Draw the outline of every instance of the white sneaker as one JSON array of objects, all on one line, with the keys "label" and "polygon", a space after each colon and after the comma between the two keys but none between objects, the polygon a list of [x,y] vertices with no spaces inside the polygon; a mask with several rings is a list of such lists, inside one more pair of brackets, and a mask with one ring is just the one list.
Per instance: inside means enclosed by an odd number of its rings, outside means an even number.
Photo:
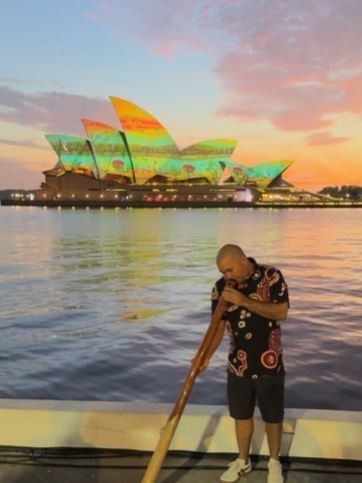
[{"label": "white sneaker", "polygon": [[228,465],[228,469],[220,476],[220,481],[225,482],[234,482],[238,480],[240,476],[244,475],[251,472],[252,468],[250,458],[247,462],[243,459],[238,458]]},{"label": "white sneaker", "polygon": [[284,479],[282,473],[282,468],[281,463],[277,460],[273,458],[270,458],[268,464],[268,476],[267,483],[283,483]]}]

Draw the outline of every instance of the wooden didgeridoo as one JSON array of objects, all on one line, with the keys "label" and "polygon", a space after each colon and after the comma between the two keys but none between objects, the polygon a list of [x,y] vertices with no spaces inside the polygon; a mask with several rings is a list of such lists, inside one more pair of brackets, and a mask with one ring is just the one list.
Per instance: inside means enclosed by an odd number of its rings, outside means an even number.
[{"label": "wooden didgeridoo", "polygon": [[218,303],[208,328],[205,334],[202,342],[193,361],[188,374],[185,380],[178,399],[163,429],[155,450],[151,458],[141,483],[155,483],[165,457],[188,399],[194,383],[200,371],[201,364],[204,362],[204,358],[211,343],[214,338],[217,331],[218,325],[222,318],[226,308],[230,304],[221,298]]}]

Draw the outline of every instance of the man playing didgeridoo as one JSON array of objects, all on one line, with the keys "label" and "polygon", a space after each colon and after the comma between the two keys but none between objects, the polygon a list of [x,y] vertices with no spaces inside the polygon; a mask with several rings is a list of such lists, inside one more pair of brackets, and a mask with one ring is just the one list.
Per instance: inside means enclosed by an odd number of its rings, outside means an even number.
[{"label": "man playing didgeridoo", "polygon": [[225,312],[218,331],[205,357],[202,369],[206,368],[209,360],[222,339],[225,327],[230,337],[230,350],[228,359],[227,382],[227,390],[230,415],[235,421],[236,436],[239,452],[239,456],[219,478],[224,482],[232,482],[252,470],[249,454],[253,430],[253,415],[256,400],[265,425],[270,457],[268,464],[268,483],[283,483],[282,469],[279,459],[284,411],[284,370],[282,354],[280,322],[286,319],[289,307],[288,290],[282,274],[278,269],[265,265],[260,265],[252,258],[248,258],[239,246],[228,243],[219,250],[216,261],[219,270],[223,276],[215,284],[212,294],[212,311],[214,311],[221,297],[230,304]]}]

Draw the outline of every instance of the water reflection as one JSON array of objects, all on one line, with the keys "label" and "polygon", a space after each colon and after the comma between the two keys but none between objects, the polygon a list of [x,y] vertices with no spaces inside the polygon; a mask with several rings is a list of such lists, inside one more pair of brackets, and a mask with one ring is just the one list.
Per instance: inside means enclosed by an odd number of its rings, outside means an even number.
[{"label": "water reflection", "polygon": [[[3,334],[0,350],[2,356],[1,397],[140,400],[172,402],[178,393],[179,387],[210,320],[209,303],[211,286],[219,275],[215,265],[215,255],[219,246],[229,242],[241,244],[247,253],[261,262],[274,264],[281,268],[289,284],[291,299],[290,317],[284,326],[285,357],[288,370],[288,405],[295,407],[341,407],[353,410],[360,406],[359,369],[362,361],[357,346],[360,335],[362,254],[360,248],[362,229],[360,210],[347,209],[309,210],[113,210],[16,210],[1,207],[0,224],[8,229],[0,232],[0,288],[2,295],[0,318]],[[227,341],[195,388],[191,398],[192,402],[225,404],[224,371]]]}]

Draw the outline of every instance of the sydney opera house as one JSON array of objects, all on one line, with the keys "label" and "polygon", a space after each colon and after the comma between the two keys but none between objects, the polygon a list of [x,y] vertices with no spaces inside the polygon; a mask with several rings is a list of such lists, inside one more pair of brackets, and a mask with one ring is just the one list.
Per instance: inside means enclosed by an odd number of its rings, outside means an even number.
[{"label": "sydney opera house", "polygon": [[120,121],[120,127],[111,126],[94,120],[82,119],[86,137],[79,137],[66,134],[46,134],[46,138],[56,153],[58,160],[55,167],[44,172],[45,181],[36,195],[37,199],[70,200],[129,200],[151,201],[204,200],[236,199],[247,201],[253,201],[271,187],[289,185],[282,180],[282,173],[292,164],[291,160],[280,160],[267,162],[250,167],[235,162],[230,159],[238,141],[231,139],[210,139],[199,142],[180,150],[169,132],[155,117],[137,105],[129,101],[111,96],[111,102]]}]

